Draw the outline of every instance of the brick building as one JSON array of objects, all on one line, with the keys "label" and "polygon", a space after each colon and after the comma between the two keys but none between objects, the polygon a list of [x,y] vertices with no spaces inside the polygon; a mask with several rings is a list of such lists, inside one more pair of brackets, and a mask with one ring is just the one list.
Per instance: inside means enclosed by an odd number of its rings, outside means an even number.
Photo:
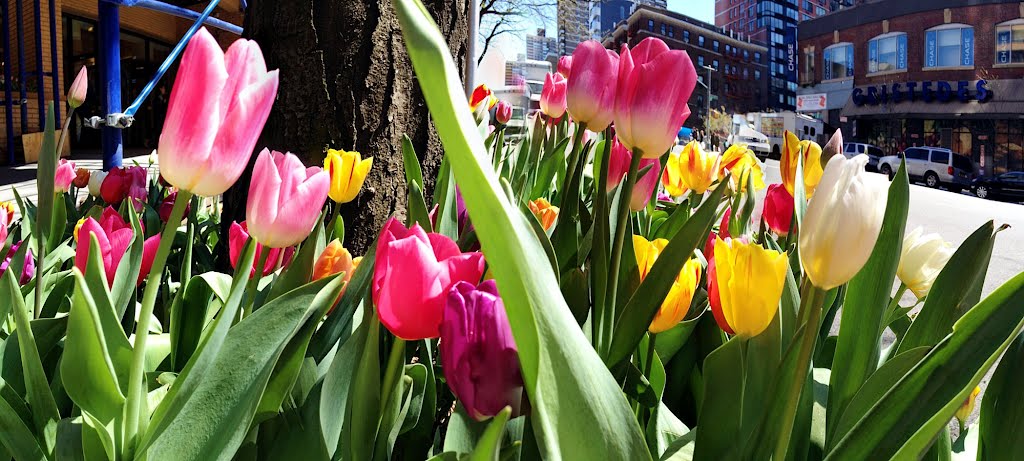
[{"label": "brick building", "polygon": [[[698,74],[699,82],[707,83],[709,72],[704,66],[710,67],[711,107],[719,109],[724,108],[727,113],[741,113],[759,111],[768,107],[767,48],[762,44],[687,16],[662,9],[639,5],[630,17],[618,25],[602,42],[606,47],[617,50],[626,42],[631,47],[648,37],[654,37],[663,40],[670,48],[687,51]],[[689,127],[703,128],[708,105],[706,88],[698,84],[689,102],[691,115],[685,124]]]},{"label": "brick building", "polygon": [[1024,119],[1024,4],[1018,1],[974,0],[970,5],[954,0],[866,0],[863,4],[800,24],[800,94],[810,101],[826,101],[807,109],[834,129],[842,126],[846,138],[873,143],[890,154],[911,146],[941,146],[972,157],[988,175],[1013,170],[1024,170]]},{"label": "brick building", "polygon": [[[60,117],[56,120],[59,127],[67,111],[65,95],[74,78],[83,66],[88,68],[90,89],[87,100],[76,112],[68,139],[74,149],[100,149],[100,131],[81,127],[81,118],[102,114],[101,84],[97,67],[98,35],[97,13],[99,0],[0,0],[9,41],[0,44],[0,101],[0,164],[5,164],[13,147],[15,162],[21,162],[22,134],[42,132],[46,104],[54,100]],[[120,28],[122,105],[130,104],[193,21],[138,7],[124,8],[120,9]],[[154,148],[174,76],[175,66],[167,74],[136,115],[133,126],[123,131],[125,148]],[[243,22],[238,0],[222,0],[212,16],[237,25]],[[211,32],[225,47],[238,37],[233,34],[211,28]],[[177,5],[194,5],[193,9],[200,10],[204,2],[177,1]]]}]

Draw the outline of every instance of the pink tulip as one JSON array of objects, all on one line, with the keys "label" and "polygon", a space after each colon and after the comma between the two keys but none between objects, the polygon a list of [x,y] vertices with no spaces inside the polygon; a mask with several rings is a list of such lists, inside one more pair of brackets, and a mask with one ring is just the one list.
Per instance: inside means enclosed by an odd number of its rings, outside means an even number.
[{"label": "pink tulip", "polygon": [[561,75],[567,79],[569,79],[572,67],[574,60],[575,52],[573,56],[561,56],[558,61],[557,66],[557,72]]},{"label": "pink tulip", "polygon": [[564,77],[560,74],[547,73],[545,77],[545,83],[542,92],[540,102],[540,107],[542,112],[549,117],[555,119],[561,118],[566,113],[566,95],[567,83]]},{"label": "pink tulip", "polygon": [[[21,274],[17,278],[19,285],[25,285],[34,277],[36,268],[36,262],[31,249],[27,249],[23,261]],[[10,266],[13,257],[18,250],[20,246],[24,241],[20,241],[12,245],[2,262],[0,262],[0,276],[2,276]],[[2,246],[3,239],[0,239],[0,246]]]},{"label": "pink tulip", "polygon": [[499,124],[503,125],[508,124],[512,117],[513,110],[512,105],[505,101],[499,101],[495,107],[495,119]]},{"label": "pink tulip", "polygon": [[787,236],[789,232],[795,207],[794,198],[782,184],[773,184],[768,187],[764,202],[762,214],[765,222],[771,230],[782,236]]},{"label": "pink tulip", "polygon": [[[77,244],[75,259],[75,265],[82,273],[86,273],[87,265],[90,255],[90,235],[95,235],[98,241],[108,286],[112,286],[115,275],[120,262],[125,255],[134,234],[132,226],[125,222],[114,208],[108,206],[103,212],[98,222],[91,217],[86,219],[79,230],[79,240]],[[150,271],[159,245],[159,235],[155,235],[144,241],[142,263],[137,279],[137,285],[143,281]]]},{"label": "pink tulip", "polygon": [[[651,164],[650,170],[642,176],[637,179],[632,191],[630,201],[630,208],[634,211],[638,211],[644,208],[650,200],[654,190],[658,183],[658,179],[661,172],[660,162],[657,158],[649,159],[645,158],[640,161],[638,172]],[[621,183],[628,171],[632,158],[632,153],[616,138],[613,142],[609,160],[609,173],[607,190],[611,191]]]},{"label": "pink tulip", "polygon": [[55,193],[63,193],[68,191],[77,176],[75,169],[75,164],[64,159],[60,159],[56,168],[54,180]]},{"label": "pink tulip", "polygon": [[202,196],[213,196],[221,194],[234,184],[246,167],[259,135],[267,119],[278,89],[278,70],[268,72],[260,49],[255,41],[240,39],[233,43],[226,53],[204,27],[190,41],[183,55],[171,96],[165,122],[158,147],[159,162],[163,177],[172,185]]},{"label": "pink tulip", "polygon": [[80,70],[72,84],[66,96],[67,103],[73,109],[81,106],[86,99],[88,88],[88,80],[87,69],[84,65]]},{"label": "pink tulip", "polygon": [[[262,271],[262,276],[268,276],[280,268],[287,266],[291,261],[296,248],[290,246],[286,248],[264,248],[262,244],[256,243],[254,262],[254,266],[259,259],[263,251],[268,251],[267,260]],[[243,221],[241,224],[233,221],[229,229],[229,257],[230,263],[233,269],[237,269],[238,259],[240,257],[242,249],[249,237],[247,223]],[[253,266],[250,270],[250,278],[254,277],[257,269]]]},{"label": "pink tulip", "polygon": [[618,136],[629,149],[639,149],[646,158],[660,157],[671,147],[680,128],[690,113],[687,102],[696,85],[696,73],[686,51],[670,50],[664,42],[655,38],[646,38],[631,50],[624,45],[620,54],[616,96],[614,121]]},{"label": "pink tulip", "polygon": [[425,232],[417,223],[408,229],[393,217],[387,222],[378,239],[374,267],[372,295],[381,323],[397,336],[407,340],[414,340],[439,337],[444,308],[450,288],[456,283],[462,281],[476,284],[484,272],[484,256],[476,252],[462,253],[454,241],[444,235]]},{"label": "pink tulip", "polygon": [[272,248],[282,248],[297,245],[309,235],[327,198],[330,186],[330,175],[319,167],[305,168],[296,155],[264,149],[259,155],[253,170],[246,211],[249,232],[259,243]]},{"label": "pink tulip", "polygon": [[599,132],[608,127],[614,116],[616,81],[620,59],[614,52],[605,48],[598,41],[588,40],[577,46],[572,56],[573,74],[568,79],[566,92],[567,110],[575,122],[585,123],[590,131]]}]

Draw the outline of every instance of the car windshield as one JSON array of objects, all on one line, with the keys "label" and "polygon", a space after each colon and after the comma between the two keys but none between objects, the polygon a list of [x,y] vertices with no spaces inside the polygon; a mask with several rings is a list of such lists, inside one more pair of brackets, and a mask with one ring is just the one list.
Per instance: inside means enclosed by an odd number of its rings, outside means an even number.
[{"label": "car windshield", "polygon": [[962,155],[953,155],[953,164],[954,168],[960,169],[971,173],[974,169],[973,161]]}]

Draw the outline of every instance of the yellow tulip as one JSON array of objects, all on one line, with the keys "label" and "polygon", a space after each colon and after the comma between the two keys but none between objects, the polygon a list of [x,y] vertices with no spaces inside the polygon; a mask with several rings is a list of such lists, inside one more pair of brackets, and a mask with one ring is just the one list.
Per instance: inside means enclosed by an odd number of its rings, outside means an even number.
[{"label": "yellow tulip", "polygon": [[662,175],[661,181],[666,193],[674,197],[681,196],[688,190],[680,175],[680,155],[676,153],[670,153],[669,157],[667,161],[667,165]]},{"label": "yellow tulip", "polygon": [[755,190],[760,190],[765,188],[764,175],[760,162],[755,155],[745,143],[731,145],[722,156],[721,164],[722,168],[730,172],[733,188],[738,191],[745,191],[749,175],[753,175],[753,182]]},{"label": "yellow tulip", "polygon": [[[669,330],[681,321],[687,313],[701,276],[702,267],[699,261],[691,258],[686,262],[674,281],[670,290],[656,314],[649,327],[649,332],[655,334]],[[641,236],[633,235],[633,242],[634,250],[641,282],[647,276],[660,254],[668,243],[667,239],[657,239],[650,241]]]},{"label": "yellow tulip", "polygon": [[721,177],[720,171],[723,159],[717,153],[703,151],[696,142],[692,141],[685,146],[678,160],[678,173],[683,185],[699,195],[704,193],[713,183]]},{"label": "yellow tulip", "polygon": [[78,242],[79,238],[79,232],[84,223],[86,219],[87,218],[82,218],[77,221],[77,222],[73,230],[73,238],[75,242]]},{"label": "yellow tulip", "polygon": [[955,416],[958,420],[962,428],[966,423],[967,419],[973,411],[976,399],[980,392],[980,387],[976,386],[960,408],[956,411]]},{"label": "yellow tulip", "polygon": [[329,149],[324,162],[324,168],[330,175],[330,184],[329,195],[332,200],[338,203],[346,203],[352,201],[359,192],[372,165],[373,158],[362,159],[359,152],[351,152],[340,150]]},{"label": "yellow tulip", "polygon": [[715,264],[717,288],[724,318],[735,334],[749,338],[759,335],[768,327],[777,312],[789,264],[787,254],[764,248],[755,243],[746,243],[737,239],[723,240],[716,237],[715,246]]},{"label": "yellow tulip", "polygon": [[807,140],[800,141],[792,132],[786,131],[780,161],[780,171],[784,185],[789,193],[794,195],[798,158],[802,153],[803,159],[803,181],[805,192],[805,197],[808,199],[812,197],[823,175],[823,166],[821,162],[822,149],[817,143]]},{"label": "yellow tulip", "polygon": [[557,216],[559,212],[559,208],[553,205],[543,198],[539,198],[529,202],[528,206],[531,211],[537,218],[540,222],[545,230],[548,230],[555,224]]}]

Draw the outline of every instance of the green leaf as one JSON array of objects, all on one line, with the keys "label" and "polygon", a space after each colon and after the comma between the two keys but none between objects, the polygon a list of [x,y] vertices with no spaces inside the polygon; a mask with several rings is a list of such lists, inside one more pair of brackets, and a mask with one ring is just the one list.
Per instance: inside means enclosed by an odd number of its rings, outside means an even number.
[{"label": "green leaf", "polygon": [[43,451],[29,426],[23,421],[5,399],[0,398],[0,444],[17,460],[42,460],[46,459]]},{"label": "green leaf", "polygon": [[577,325],[562,296],[543,249],[516,205],[508,201],[491,166],[482,163],[487,156],[482,140],[477,133],[450,50],[424,7],[416,0],[402,0],[394,3],[413,65],[440,137],[462,190],[483,249],[501,290],[519,352],[525,387],[534,409],[532,424],[542,455],[552,458],[622,460],[650,460],[646,443],[635,417],[612,376]]},{"label": "green leaf", "polygon": [[84,449],[82,441],[83,431],[81,418],[65,418],[59,422],[57,430],[57,441],[55,453],[57,459],[62,460],[85,461]]},{"label": "green leaf", "polygon": [[224,303],[231,288],[232,278],[226,274],[215,272],[207,272],[191,278],[178,292],[171,308],[169,331],[171,339],[171,362],[173,371],[181,371],[199,345],[208,319],[210,306],[215,309]]},{"label": "green leaf", "polygon": [[269,302],[284,294],[304,285],[311,281],[314,266],[318,257],[322,254],[326,246],[325,230],[323,224],[324,217],[322,216],[316,222],[311,234],[303,243],[290,264],[282,271],[280,276],[274,281],[265,302]]},{"label": "green leaf", "polygon": [[457,402],[454,410],[451,415],[445,434],[443,447],[442,448],[444,452],[468,453],[472,452],[486,430],[487,426],[485,422],[479,422],[475,420],[467,414],[467,410],[461,402]]},{"label": "green leaf", "polygon": [[406,134],[403,134],[402,144],[403,162],[407,184],[418,184],[422,190],[424,185],[421,168],[418,158],[411,140]]},{"label": "green leaf", "polygon": [[[1024,402],[1024,393],[1020,392],[1024,382],[1024,370],[1021,366],[1024,361],[1024,334],[1020,334],[1003,356],[986,389],[981,404],[979,423],[980,429],[978,447],[979,459],[997,459],[1001,454],[1024,453]],[[960,439],[965,438],[961,434]]]},{"label": "green leaf", "polygon": [[[47,243],[47,248],[51,250],[57,247],[64,239],[64,234],[68,224],[67,209],[65,205],[65,200],[54,200],[49,233]],[[67,194],[59,194],[54,198],[60,198],[69,197]]]},{"label": "green leaf", "polygon": [[559,142],[552,151],[546,152],[540,162],[538,174],[533,186],[533,189],[530,195],[530,199],[535,199],[543,197],[547,197],[551,189],[551,185],[557,170],[557,164],[565,160],[565,151],[570,139],[566,137]]},{"label": "green leaf", "polygon": [[[889,188],[886,210],[879,236],[871,255],[865,265],[848,284],[839,331],[861,332],[857,334],[842,334],[838,336],[833,363],[840,365],[833,368],[831,388],[829,394],[829,408],[833,415],[841,415],[860,387],[876,369],[879,356],[879,336],[884,328],[883,320],[900,257],[909,205],[909,181],[905,168],[901,167]],[[834,432],[839,418],[833,418],[829,423],[829,434]],[[826,330],[832,326],[827,322],[822,325]]]},{"label": "green leaf", "polygon": [[343,284],[339,276],[314,282],[292,291],[268,303],[230,329],[215,359],[198,384],[188,395],[178,394],[186,399],[178,412],[166,420],[162,430],[153,437],[148,452],[151,459],[208,460],[230,460],[243,441],[275,365],[282,352],[304,323],[328,308],[337,298]]},{"label": "green leaf", "polygon": [[446,154],[442,161],[442,165],[435,188],[435,194],[441,193],[434,198],[439,198],[435,232],[448,236],[454,240],[458,239],[459,230],[457,199],[457,188],[453,173],[452,173],[448,154]]},{"label": "green leaf", "polygon": [[433,360],[431,340],[424,340],[420,348],[422,362],[406,366],[406,375],[413,379],[413,397],[409,411],[410,416],[406,418],[399,444],[402,451],[402,459],[419,461],[430,449],[434,436],[434,421],[436,409],[437,392]]},{"label": "green leaf", "polygon": [[699,412],[696,438],[695,455],[696,459],[705,459],[726,460],[739,459],[739,452],[742,448],[737,439],[743,417],[743,406],[738,401],[744,394],[743,353],[744,339],[735,337],[709,354],[704,362],[704,388],[712,391],[704,393]]},{"label": "green leaf", "polygon": [[959,436],[952,446],[953,454],[953,459],[957,461],[972,461],[980,459],[992,459],[988,457],[979,456],[981,448],[979,440],[979,425],[976,423],[962,430]]},{"label": "green leaf", "polygon": [[[123,318],[129,303],[133,298],[137,287],[137,283],[142,262],[145,238],[138,218],[133,207],[128,205],[129,222],[133,229],[133,236],[125,254],[121,259],[115,273],[114,281],[111,290],[112,297],[111,304],[119,319]],[[90,255],[94,254],[91,250]]]},{"label": "green leaf", "polygon": [[363,321],[366,326],[365,342],[362,348],[360,358],[355,368],[353,380],[349,387],[347,414],[336,457],[340,454],[351,460],[371,460],[374,449],[373,441],[377,438],[378,425],[382,407],[381,396],[380,333],[380,325],[374,309],[367,309]]},{"label": "green leaf", "polygon": [[[339,442],[343,429],[343,425],[351,426],[354,422],[348,415],[351,387],[354,377],[356,368],[362,355],[366,340],[367,328],[366,323],[362,323],[342,345],[333,359],[323,379],[319,409],[320,426],[328,452],[332,457],[339,448]],[[344,454],[348,454],[346,444]]]},{"label": "green leaf", "polygon": [[832,460],[906,458],[920,456],[927,450],[935,436],[946,424],[1001,353],[1005,350],[1024,325],[1024,274],[1019,274],[991,294],[954,324],[952,333],[941,341],[902,379],[885,394],[853,427],[837,444],[827,458]]},{"label": "green leaf", "polygon": [[407,187],[409,192],[408,201],[408,226],[412,226],[413,223],[417,223],[427,232],[432,232],[432,225],[430,221],[429,211],[427,209],[422,192],[421,187],[418,183],[409,183]]},{"label": "green leaf", "polygon": [[35,219],[36,232],[34,236],[37,240],[37,248],[46,246],[49,241],[49,237],[55,196],[55,173],[57,161],[55,130],[54,105],[51,100],[47,106],[43,140],[37,166],[37,196],[38,204]]},{"label": "green leaf", "polygon": [[323,322],[311,340],[308,355],[312,356],[318,363],[324,359],[343,335],[348,332],[356,309],[368,293],[374,270],[374,263],[376,244],[376,239],[367,250],[362,261],[354,271],[345,290],[334,311]]},{"label": "green leaf", "polygon": [[916,347],[934,345],[949,334],[955,322],[973,307],[980,299],[980,288],[983,284],[991,256],[996,234],[1003,229],[995,230],[993,222],[990,221],[980,227],[965,240],[951,257],[937,277],[920,312],[897,347],[896,354]]},{"label": "green leaf", "polygon": [[[721,200],[726,187],[719,187],[707,197],[705,201],[664,249],[647,276],[630,298],[618,317],[609,355],[606,359],[607,364],[616,364],[628,357],[650,324],[665,298],[668,294],[679,272],[698,246],[704,243],[712,227],[718,205]],[[623,259],[626,267],[631,260],[635,264],[632,250],[625,248]]]},{"label": "green leaf", "polygon": [[501,444],[502,436],[505,430],[505,425],[509,418],[511,412],[511,408],[507,406],[496,415],[495,415],[488,425],[471,454],[469,458],[470,461],[498,461],[499,451]]}]

